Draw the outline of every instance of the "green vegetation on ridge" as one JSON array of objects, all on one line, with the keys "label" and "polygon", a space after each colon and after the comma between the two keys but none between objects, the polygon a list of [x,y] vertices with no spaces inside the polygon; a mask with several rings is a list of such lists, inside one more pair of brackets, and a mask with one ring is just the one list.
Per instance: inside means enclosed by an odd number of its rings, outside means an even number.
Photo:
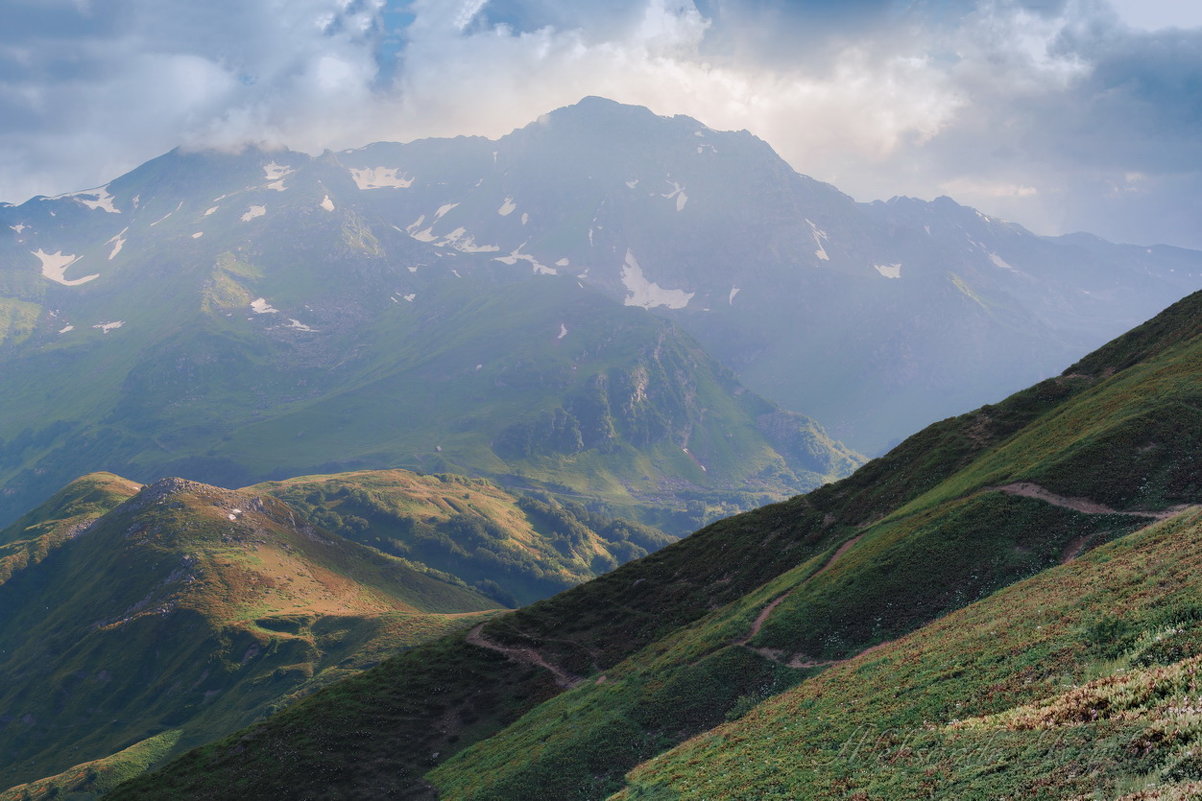
[{"label": "green vegetation on ridge", "polygon": [[[221,788],[235,785],[242,794],[349,797],[361,781],[400,792],[419,792],[423,772],[447,799],[525,798],[545,787],[549,797],[600,798],[621,786],[623,772],[692,735],[746,713],[762,699],[792,685],[808,686],[812,672],[892,638],[1142,525],[1165,503],[1191,501],[1188,485],[1168,493],[1140,490],[1143,473],[1118,452],[1087,467],[1136,489],[1127,509],[1148,505],[1146,516],[1117,514],[1100,506],[1081,510],[1001,490],[989,482],[1031,480],[1042,464],[1070,464],[1068,456],[1084,447],[1098,450],[1147,418],[1129,413],[1132,403],[1171,416],[1183,393],[1197,393],[1198,336],[1121,372],[1048,380],[997,405],[934,425],[845,480],[798,498],[716,523],[686,539],[580,587],[485,624],[482,637],[515,653],[521,649],[586,680],[564,693],[546,670],[454,638],[417,649],[232,738],[194,752],[163,772],[136,780],[118,791],[116,799],[231,797]],[[1056,441],[1047,419],[1086,414],[1091,424],[1083,435]],[[274,758],[282,749],[326,769],[302,778],[280,770]],[[408,683],[417,675],[444,677],[436,698],[416,697]],[[491,661],[493,681],[456,679],[480,674],[448,666]],[[1167,447],[1146,449],[1159,468],[1170,469],[1178,451]],[[491,702],[483,715],[476,699],[503,686],[507,703]],[[1142,393],[1125,379],[1130,375],[1159,375]],[[369,771],[344,762],[350,742]],[[386,732],[388,737],[363,739],[351,732]],[[1043,456],[1024,460],[1024,442]],[[1197,311],[1202,294],[1181,303]],[[1010,469],[980,469],[994,462]]]}]

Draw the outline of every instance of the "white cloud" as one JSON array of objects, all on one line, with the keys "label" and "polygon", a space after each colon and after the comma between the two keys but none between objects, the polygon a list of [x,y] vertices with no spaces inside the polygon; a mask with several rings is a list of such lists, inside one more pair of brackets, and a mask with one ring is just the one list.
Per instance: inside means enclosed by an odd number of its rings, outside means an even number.
[{"label": "white cloud", "polygon": [[[590,94],[648,106],[659,113],[691,115],[716,128],[749,129],[775,147],[796,168],[865,200],[900,193],[929,197],[943,192],[1045,230],[1105,221],[1096,199],[1128,184],[1126,173],[1149,175],[1123,202],[1169,203],[1194,183],[1164,177],[1191,164],[1200,139],[1190,119],[1153,119],[1198,106],[1196,96],[1179,104],[1137,94],[1141,86],[1188,92],[1171,86],[1177,63],[1199,49],[1179,31],[1173,49],[1126,24],[1156,27],[1155,0],[1095,0],[979,0],[974,4],[791,4],[709,0],[702,14],[690,0],[617,0],[604,4],[562,4],[538,0],[413,0],[404,30],[385,35],[384,0],[222,0],[200,5],[161,0],[111,0],[104,16],[60,0],[56,13],[74,15],[62,32],[0,31],[0,184],[9,201],[96,185],[175,145],[235,147],[250,141],[314,151],[432,135],[501,134]],[[1129,82],[1123,78],[1150,63],[1156,69]],[[381,53],[400,52],[395,68]]]}]

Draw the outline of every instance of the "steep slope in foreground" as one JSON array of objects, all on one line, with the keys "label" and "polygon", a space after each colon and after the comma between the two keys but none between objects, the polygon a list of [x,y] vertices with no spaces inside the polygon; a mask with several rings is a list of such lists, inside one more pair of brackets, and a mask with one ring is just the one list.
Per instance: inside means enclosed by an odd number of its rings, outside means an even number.
[{"label": "steep slope in foreground", "polygon": [[790,501],[721,521],[668,548],[539,604],[402,655],[305,701],[241,734],[191,753],[159,772],[118,789],[115,799],[272,797],[287,798],[429,797],[435,792],[454,799],[601,798],[620,788],[626,770],[796,684],[805,687],[815,674],[1107,541],[1146,527],[1181,504],[1202,500],[1196,463],[1202,455],[1202,298],[1199,292],[1055,378],[979,411],[933,425],[843,481]]},{"label": "steep slope in foreground", "polygon": [[228,491],[179,479],[164,479],[144,489],[107,474],[78,480],[0,537],[21,561],[0,586],[0,712],[0,787],[44,776],[84,761],[103,757],[171,729],[175,747],[191,746],[250,723],[287,698],[379,661],[386,654],[470,622],[475,614],[498,606],[470,589],[311,526],[284,503],[260,493]]},{"label": "steep slope in foreground", "polygon": [[636,769],[615,801],[772,798],[947,799],[987,798],[1169,800],[1202,798],[1202,705],[1198,702],[1202,686],[1202,513],[1194,508],[1007,589],[900,640],[833,667],[823,675]]}]

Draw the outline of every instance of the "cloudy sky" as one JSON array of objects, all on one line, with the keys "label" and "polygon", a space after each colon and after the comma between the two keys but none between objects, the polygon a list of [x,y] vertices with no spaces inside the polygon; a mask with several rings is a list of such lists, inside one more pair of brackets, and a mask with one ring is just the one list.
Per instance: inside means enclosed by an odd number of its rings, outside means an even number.
[{"label": "cloudy sky", "polygon": [[648,106],[660,114],[688,113],[715,128],[748,129],[773,145],[793,166],[864,201],[904,194],[930,199],[943,193],[1046,234],[1085,229],[1117,241],[1202,246],[1202,2],[1192,0],[486,0],[0,0],[0,200],[19,202],[29,197],[96,186],[177,145],[229,148],[252,142],[309,151],[464,132],[498,136],[590,93]]}]

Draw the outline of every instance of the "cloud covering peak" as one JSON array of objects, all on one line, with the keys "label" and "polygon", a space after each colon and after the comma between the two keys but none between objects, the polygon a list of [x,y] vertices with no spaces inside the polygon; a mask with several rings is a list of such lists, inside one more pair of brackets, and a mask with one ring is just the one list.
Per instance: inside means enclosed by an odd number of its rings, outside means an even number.
[{"label": "cloud covering peak", "polygon": [[765,139],[798,169],[865,200],[907,193],[928,198],[943,193],[1046,232],[1086,228],[1110,239],[1202,246],[1194,207],[1202,182],[1202,28],[1165,28],[1152,0],[1126,7],[1099,0],[855,0],[840,2],[757,0],[622,0],[565,4],[544,0],[288,0],[217,0],[203,4],[158,0],[11,0],[0,35],[0,197],[9,200],[96,185],[173,146],[234,148],[249,143],[314,151],[432,135],[501,134],[588,94],[695,117],[715,128],[745,128]]}]

